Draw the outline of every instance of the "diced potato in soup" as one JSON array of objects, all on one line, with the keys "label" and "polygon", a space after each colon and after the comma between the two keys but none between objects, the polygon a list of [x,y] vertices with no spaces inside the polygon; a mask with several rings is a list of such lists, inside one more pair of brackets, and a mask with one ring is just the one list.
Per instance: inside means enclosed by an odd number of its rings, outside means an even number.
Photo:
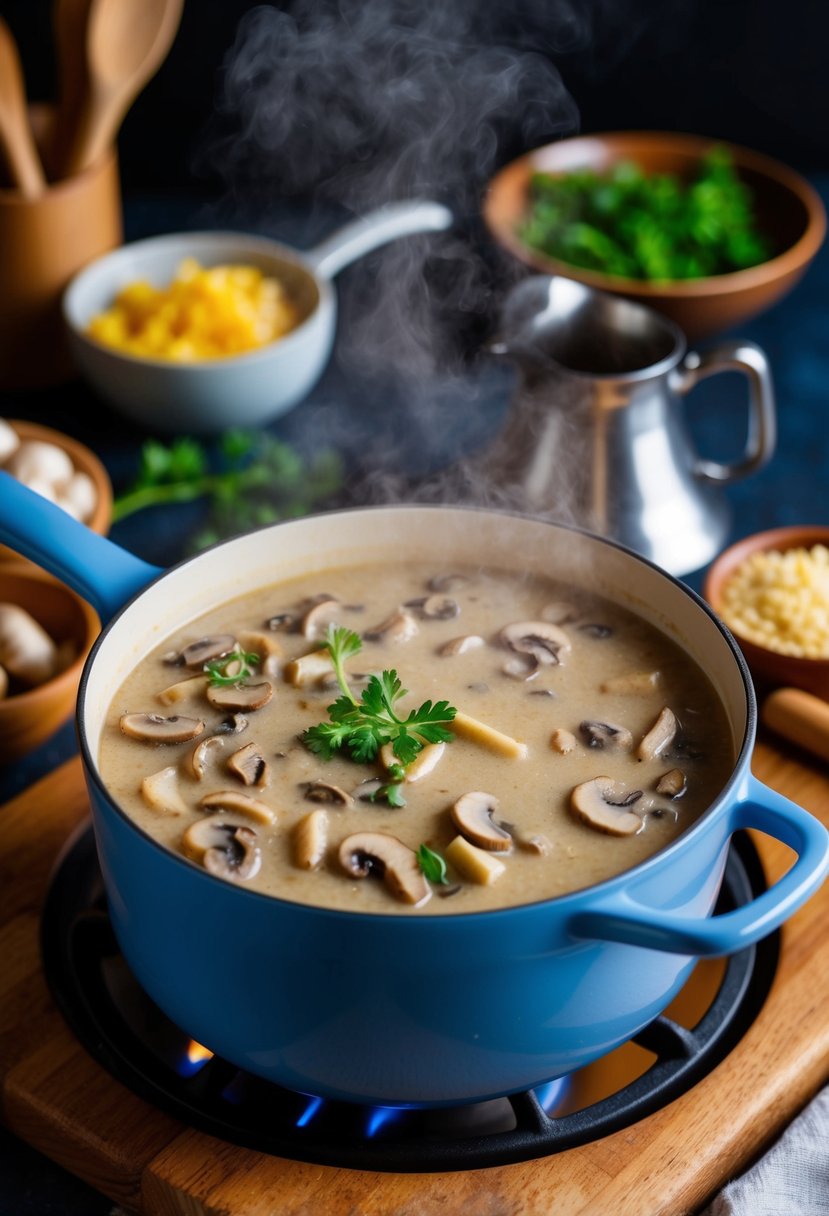
[{"label": "diced potato in soup", "polygon": [[[366,913],[420,915],[474,912],[549,899],[609,879],[665,847],[704,812],[727,781],[736,753],[723,707],[707,677],[677,643],[625,608],[544,577],[466,567],[439,569],[416,565],[339,568],[266,588],[211,611],[164,641],[125,680],[108,711],[100,752],[100,771],[119,804],[152,838],[218,877],[285,900]],[[395,670],[406,692],[392,707],[401,720],[427,702],[449,702],[446,744],[427,740],[416,759],[402,765],[389,741],[367,762],[356,762],[345,745],[328,760],[309,747],[308,729],[330,721],[329,708],[342,692],[325,638],[338,626],[359,635],[360,645],[342,665],[356,701],[381,672]],[[272,636],[279,645],[249,649],[255,637]]]}]

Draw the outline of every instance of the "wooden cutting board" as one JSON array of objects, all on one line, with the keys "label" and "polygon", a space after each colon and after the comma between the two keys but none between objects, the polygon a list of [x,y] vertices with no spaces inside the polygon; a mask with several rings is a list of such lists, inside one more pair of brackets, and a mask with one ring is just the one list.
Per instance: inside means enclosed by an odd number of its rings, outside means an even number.
[{"label": "wooden cutting board", "polygon": [[[0,809],[0,1074],[3,1122],[14,1133],[127,1209],[153,1216],[368,1216],[546,1216],[554,1210],[557,1216],[678,1216],[695,1211],[730,1178],[747,1167],[829,1078],[829,883],[783,928],[780,966],[767,1001],[745,1037],[718,1067],[681,1098],[623,1131],[540,1160],[466,1172],[419,1174],[382,1174],[295,1162],[234,1146],[187,1127],[147,1104],[104,1071],[75,1039],[52,1002],[39,964],[39,913],[53,865],[66,840],[88,813],[80,762],[75,758]],[[829,773],[824,765],[765,740],[757,746],[753,771],[766,782],[829,823]],[[773,879],[789,865],[788,849],[759,835],[754,837],[768,875]]]}]

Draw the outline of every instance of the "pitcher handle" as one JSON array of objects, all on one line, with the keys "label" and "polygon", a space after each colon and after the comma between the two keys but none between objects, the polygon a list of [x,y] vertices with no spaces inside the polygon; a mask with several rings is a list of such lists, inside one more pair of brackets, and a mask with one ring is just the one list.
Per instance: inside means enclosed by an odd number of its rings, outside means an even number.
[{"label": "pitcher handle", "polygon": [[699,458],[692,467],[692,472],[700,479],[720,485],[735,482],[762,468],[773,455],[776,442],[776,417],[774,392],[768,360],[760,347],[749,341],[740,340],[721,344],[703,352],[688,351],[671,384],[678,393],[685,394],[707,376],[726,370],[742,371],[748,379],[749,397],[749,414],[747,440],[742,459],[729,464]]}]

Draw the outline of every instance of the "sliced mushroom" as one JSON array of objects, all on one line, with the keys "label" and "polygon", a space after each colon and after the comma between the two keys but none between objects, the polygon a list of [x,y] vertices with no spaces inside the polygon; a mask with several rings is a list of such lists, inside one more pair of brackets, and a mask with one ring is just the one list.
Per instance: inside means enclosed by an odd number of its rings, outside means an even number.
[{"label": "sliced mushroom", "polygon": [[503,673],[514,679],[520,679],[528,682],[537,677],[541,669],[541,664],[536,656],[528,654],[512,658],[502,666]]},{"label": "sliced mushroom", "polygon": [[166,815],[177,815],[186,813],[188,808],[182,797],[179,785],[178,769],[174,766],[169,766],[144,778],[141,784],[140,791],[142,798],[151,809]]},{"label": "sliced mushroom", "polygon": [[513,842],[512,834],[494,822],[493,817],[498,807],[498,801],[494,796],[482,791],[472,791],[460,797],[452,807],[450,813],[453,823],[463,836],[473,844],[490,852],[505,852],[511,849]]},{"label": "sliced mushroom", "polygon": [[342,612],[342,606],[336,598],[329,596],[312,604],[303,616],[300,626],[301,633],[308,639],[316,639],[322,637],[326,634],[329,625],[335,622],[337,617]]},{"label": "sliced mushroom", "polygon": [[655,722],[640,742],[637,752],[639,760],[650,760],[657,756],[673,741],[678,729],[678,722],[672,710],[666,706],[661,711]]},{"label": "sliced mushroom", "polygon": [[220,658],[233,650],[236,644],[236,639],[232,635],[224,634],[211,637],[204,637],[184,647],[179,654],[179,660],[181,664],[192,669],[202,669],[205,663]]},{"label": "sliced mushroom", "polygon": [[528,834],[530,835],[515,834],[514,838],[517,845],[522,851],[528,852],[540,855],[548,855],[552,853],[553,849],[552,843],[546,835],[539,833]]},{"label": "sliced mushroom", "polygon": [[236,711],[255,711],[269,702],[273,694],[273,686],[268,680],[254,684],[248,684],[208,686],[206,695],[209,703],[216,708],[223,710]]},{"label": "sliced mushroom", "polygon": [[353,796],[361,801],[367,801],[371,802],[375,801],[375,796],[384,785],[384,781],[380,778],[368,778],[360,783],[353,791]]},{"label": "sliced mushroom", "polygon": [[353,797],[341,788],[323,780],[316,780],[303,783],[303,797],[311,802],[325,803],[342,807],[349,807],[353,805]]},{"label": "sliced mushroom", "polygon": [[261,787],[268,784],[270,777],[270,768],[255,742],[250,742],[229,756],[227,762],[227,769],[236,776],[247,786],[255,785]]},{"label": "sliced mushroom", "polygon": [[429,581],[427,585],[430,591],[438,593],[445,593],[458,589],[469,581],[466,575],[455,573],[433,576]]},{"label": "sliced mushroom", "polygon": [[505,871],[506,867],[502,861],[488,852],[477,847],[462,836],[456,836],[444,850],[445,858],[462,876],[470,881],[483,885],[489,885],[498,879]]},{"label": "sliced mushroom", "polygon": [[222,750],[225,742],[221,736],[214,734],[200,740],[190,754],[186,766],[193,777],[197,780],[203,780],[206,769],[210,752]]},{"label": "sliced mushroom", "polygon": [[248,720],[240,713],[234,713],[222,720],[215,729],[218,734],[236,734],[241,733],[248,727]]},{"label": "sliced mushroom", "polygon": [[590,720],[583,720],[579,726],[579,730],[587,746],[595,749],[624,750],[630,748],[633,742],[631,732],[624,727],[609,723]]},{"label": "sliced mushroom", "polygon": [[232,880],[247,880],[257,873],[261,865],[261,853],[256,842],[256,832],[252,829],[241,825],[223,823],[211,816],[197,821],[188,828],[182,839],[182,850],[190,859],[202,864],[206,870],[217,876]]},{"label": "sliced mushroom", "polygon": [[[411,763],[405,767],[404,781],[408,784],[415,783],[431,773],[444,755],[446,745],[444,741],[433,744],[426,744]],[[392,744],[385,744],[380,751],[380,759],[387,769],[400,762],[394,754]]]},{"label": "sliced mushroom", "polygon": [[292,839],[294,864],[301,869],[314,870],[321,866],[327,845],[328,831],[328,816],[325,810],[317,809],[310,812],[297,822],[293,830]]},{"label": "sliced mushroom", "polygon": [[205,724],[202,720],[178,715],[167,717],[149,713],[126,713],[119,718],[119,726],[123,734],[138,740],[156,744],[170,744],[184,742],[197,737],[205,730]]},{"label": "sliced mushroom", "polygon": [[601,623],[591,622],[586,622],[578,626],[578,630],[586,635],[596,639],[603,640],[611,636],[613,631],[611,627]]},{"label": "sliced mushroom", "polygon": [[239,633],[239,644],[245,652],[258,654],[261,662],[269,657],[280,657],[283,653],[283,646],[272,633],[259,630],[247,630]]},{"label": "sliced mushroom", "polygon": [[568,754],[574,750],[577,744],[576,736],[569,731],[563,728],[558,728],[553,733],[550,740],[551,747],[556,751],[563,755]]},{"label": "sliced mushroom", "polygon": [[417,623],[413,615],[404,607],[400,607],[380,624],[365,632],[364,636],[366,640],[373,641],[400,643],[407,641],[418,634],[419,630]]},{"label": "sliced mushroom", "polygon": [[572,603],[565,601],[553,601],[545,605],[540,614],[542,620],[553,624],[560,625],[572,620],[576,615],[576,609]]},{"label": "sliced mushroom", "polygon": [[266,627],[273,632],[290,632],[296,627],[296,617],[293,613],[287,612],[272,615],[266,622]]},{"label": "sliced mushroom", "polygon": [[165,705],[175,704],[202,692],[206,685],[206,677],[202,675],[192,675],[169,686],[157,694],[157,700]]},{"label": "sliced mushroom", "polygon": [[283,673],[285,680],[292,685],[300,687],[322,679],[332,674],[334,670],[330,652],[326,649],[321,649],[301,656],[287,663],[284,668]]},{"label": "sliced mushroom", "polygon": [[648,672],[634,672],[609,678],[600,685],[601,692],[612,694],[631,695],[638,696],[647,695],[656,691],[660,682],[661,674],[658,670]]},{"label": "sliced mushroom", "polygon": [[532,656],[541,666],[559,664],[571,649],[571,643],[566,633],[556,625],[545,621],[521,621],[506,626],[500,631],[499,639],[503,644],[519,654]]},{"label": "sliced mushroom", "polygon": [[460,606],[456,600],[447,595],[434,594],[425,598],[420,607],[422,615],[427,619],[442,620],[452,619],[460,615]]},{"label": "sliced mushroom", "polygon": [[524,759],[528,751],[527,745],[462,712],[458,711],[449,727],[455,734],[501,755],[514,759]]},{"label": "sliced mushroom", "polygon": [[208,811],[214,811],[221,810],[238,813],[263,824],[275,823],[276,815],[273,809],[260,800],[255,798],[251,795],[235,790],[222,790],[205,795],[200,801],[199,806]]},{"label": "sliced mushroom", "polygon": [[672,799],[677,799],[683,796],[687,788],[687,780],[682,770],[675,768],[662,775],[655,786],[656,792]]},{"label": "sliced mushroom", "polygon": [[604,833],[621,836],[631,835],[642,830],[644,819],[630,809],[642,796],[643,790],[628,791],[621,782],[617,782],[607,776],[600,776],[576,786],[571,792],[570,807],[577,818]]},{"label": "sliced mushroom", "polygon": [[480,648],[485,644],[484,638],[479,635],[462,635],[446,642],[438,649],[438,654],[444,657],[451,657],[464,654]]},{"label": "sliced mushroom", "polygon": [[431,891],[420,868],[417,854],[397,838],[388,834],[375,832],[360,832],[347,837],[341,843],[338,856],[341,867],[348,874],[357,878],[364,878],[372,874],[382,878],[389,889],[396,898],[411,905],[420,905],[430,897]]}]

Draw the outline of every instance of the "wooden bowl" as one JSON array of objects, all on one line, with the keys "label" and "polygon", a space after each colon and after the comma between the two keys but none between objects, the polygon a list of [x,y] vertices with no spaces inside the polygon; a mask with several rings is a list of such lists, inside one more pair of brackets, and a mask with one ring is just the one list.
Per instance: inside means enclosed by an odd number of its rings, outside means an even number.
[{"label": "wooden bowl", "polygon": [[[102,535],[106,535],[111,524],[113,493],[112,485],[105,467],[98,457],[86,446],[63,432],[30,421],[7,419],[21,441],[39,441],[51,443],[63,449],[71,460],[76,470],[86,473],[93,482],[96,493],[96,506],[91,518],[85,522],[90,529]],[[0,563],[8,561],[21,562],[20,556],[8,547],[0,545]]]},{"label": "wooden bowl", "polygon": [[826,215],[820,198],[808,183],[792,169],[764,155],[726,143],[738,174],[754,193],[759,225],[780,252],[764,263],[744,270],[699,279],[655,283],[613,276],[574,266],[536,251],[524,244],[516,231],[528,208],[530,177],[537,172],[561,174],[586,167],[603,173],[619,162],[634,162],[647,173],[672,173],[687,178],[694,174],[702,155],[721,140],[676,133],[644,132],[618,132],[568,139],[536,149],[507,165],[492,179],[483,202],[483,219],[495,240],[526,265],[541,273],[558,274],[651,306],[674,320],[692,341],[732,327],[765,310],[793,287],[816,254],[825,235]]},{"label": "wooden bowl", "polygon": [[[751,535],[723,551],[710,567],[704,580],[703,593],[713,609],[719,616],[723,603],[723,587],[739,566],[755,552],[782,551],[797,547],[809,548],[817,544],[829,545],[829,526],[813,525],[798,525],[779,528]],[[759,686],[759,690],[763,693],[779,686],[790,686],[802,689],[829,700],[829,659],[802,658],[779,653],[742,637],[734,630],[734,635]]]},{"label": "wooden bowl", "polygon": [[72,642],[76,656],[63,671],[39,686],[7,696],[0,701],[0,762],[5,763],[19,759],[48,739],[69,717],[74,709],[80,675],[87,655],[101,628],[99,619],[92,607],[66,586],[30,563],[21,561],[17,563],[9,562],[0,567],[0,602],[16,604],[28,611],[57,643]]}]

